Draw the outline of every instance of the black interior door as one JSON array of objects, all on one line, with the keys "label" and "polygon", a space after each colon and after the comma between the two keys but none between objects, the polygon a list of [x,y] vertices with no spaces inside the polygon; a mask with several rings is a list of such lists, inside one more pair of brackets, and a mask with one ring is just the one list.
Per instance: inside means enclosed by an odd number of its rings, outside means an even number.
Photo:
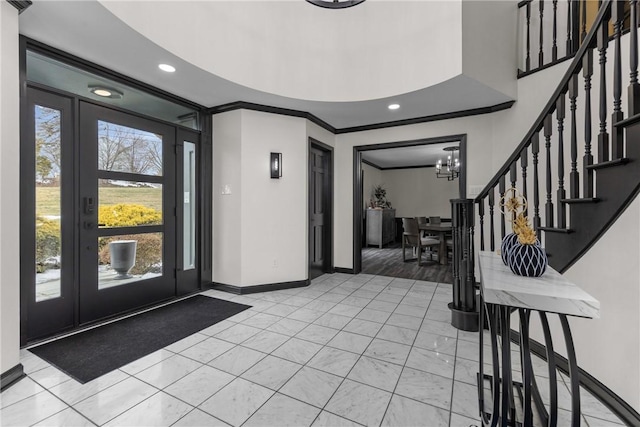
[{"label": "black interior door", "polygon": [[79,190],[79,323],[86,323],[144,306],[175,296],[176,292],[176,135],[175,127],[81,101],[80,105]]},{"label": "black interior door", "polygon": [[309,210],[310,214],[309,223],[310,227],[309,234],[309,279],[315,278],[330,270],[331,260],[330,256],[331,244],[331,207],[330,174],[330,152],[324,151],[312,146],[309,152]]}]

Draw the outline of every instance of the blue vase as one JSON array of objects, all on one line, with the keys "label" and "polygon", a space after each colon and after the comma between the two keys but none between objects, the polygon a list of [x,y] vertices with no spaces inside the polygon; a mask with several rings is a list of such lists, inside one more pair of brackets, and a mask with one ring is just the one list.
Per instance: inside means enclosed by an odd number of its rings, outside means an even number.
[{"label": "blue vase", "polygon": [[527,245],[523,245],[519,243],[515,245],[510,249],[508,257],[508,264],[514,274],[527,277],[539,277],[544,273],[548,264],[548,259],[545,250],[539,244]]},{"label": "blue vase", "polygon": [[515,233],[511,233],[506,235],[503,239],[501,243],[501,256],[504,264],[508,266],[508,255],[511,248],[516,244],[518,244],[518,237]]}]

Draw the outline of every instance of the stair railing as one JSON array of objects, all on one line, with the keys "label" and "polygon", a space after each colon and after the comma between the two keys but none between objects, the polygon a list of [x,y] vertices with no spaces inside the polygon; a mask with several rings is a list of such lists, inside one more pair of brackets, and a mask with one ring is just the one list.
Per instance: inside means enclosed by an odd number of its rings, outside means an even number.
[{"label": "stair railing", "polygon": [[519,77],[553,65],[570,58],[575,54],[587,33],[587,0],[524,0],[518,3],[519,13],[519,19],[522,37],[521,48],[521,60],[518,71]]},{"label": "stair railing", "polygon": [[[475,199],[479,220],[479,249],[495,251],[507,231],[507,225],[497,206],[509,186],[517,188],[529,201],[527,213],[539,238],[543,241],[542,233],[572,233],[571,225],[568,220],[568,212],[574,204],[597,202],[597,190],[594,185],[594,171],[625,161],[624,128],[616,125],[626,119],[622,107],[625,98],[629,117],[640,113],[640,87],[638,83],[638,1],[604,0],[590,30],[585,36],[570,65],[553,94],[520,143],[503,165]],[[629,55],[622,56],[622,33],[625,16],[625,2],[630,12]],[[627,91],[622,91],[623,63],[630,70]],[[562,272],[570,265],[553,265],[553,254],[549,254],[551,265]],[[607,54],[612,49],[613,61],[607,61]]]}]

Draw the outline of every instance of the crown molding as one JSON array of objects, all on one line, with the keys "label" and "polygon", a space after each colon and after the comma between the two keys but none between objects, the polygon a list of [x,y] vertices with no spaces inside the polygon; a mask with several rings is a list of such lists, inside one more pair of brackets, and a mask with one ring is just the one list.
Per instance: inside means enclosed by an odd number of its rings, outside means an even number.
[{"label": "crown molding", "polygon": [[308,112],[241,101],[238,101],[206,109],[206,113],[213,114],[213,115],[235,110],[242,109],[264,112],[283,115],[304,118],[335,134],[341,134],[394,127],[458,118],[491,113],[511,108],[516,101],[509,101],[491,106],[432,115],[409,119],[358,126],[338,129],[314,115]]}]

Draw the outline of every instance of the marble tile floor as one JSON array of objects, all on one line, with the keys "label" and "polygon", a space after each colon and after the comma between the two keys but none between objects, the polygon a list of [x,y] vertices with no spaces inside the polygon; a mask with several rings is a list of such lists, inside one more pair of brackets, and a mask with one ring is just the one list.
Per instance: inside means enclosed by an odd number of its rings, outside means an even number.
[{"label": "marble tile floor", "polygon": [[[381,276],[334,274],[321,276],[308,287],[240,296],[213,290],[202,292],[206,295],[252,305],[251,309],[234,316],[86,384],[80,384],[25,349],[20,357],[28,377],[0,394],[0,426],[319,426],[479,426],[475,372],[477,368],[477,334],[459,331],[450,326],[447,304],[451,299],[451,285]],[[583,425],[593,427],[618,426],[620,421],[585,391],[582,397]],[[559,425],[568,425],[569,393],[564,376],[559,375],[561,419]]]}]

